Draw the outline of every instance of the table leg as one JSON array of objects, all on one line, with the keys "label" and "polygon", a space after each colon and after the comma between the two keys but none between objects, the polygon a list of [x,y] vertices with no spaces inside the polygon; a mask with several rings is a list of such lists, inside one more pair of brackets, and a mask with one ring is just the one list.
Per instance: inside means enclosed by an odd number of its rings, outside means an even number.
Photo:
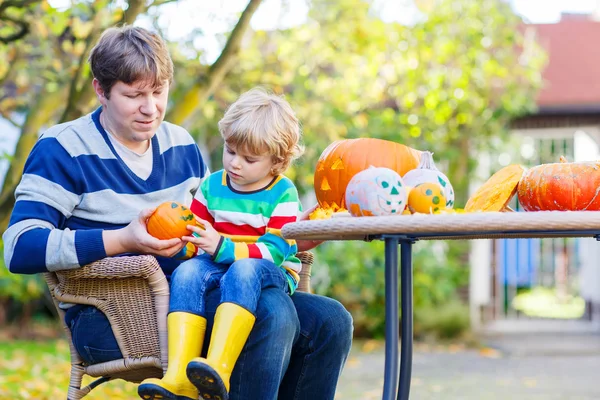
[{"label": "table leg", "polygon": [[408,400],[410,391],[412,366],[413,346],[413,285],[412,246],[413,242],[409,240],[402,240],[400,244],[401,248],[401,332],[401,355],[400,374],[398,400]]},{"label": "table leg", "polygon": [[398,391],[398,341],[399,333],[398,322],[399,318],[398,311],[398,246],[399,240],[396,238],[385,238],[385,364],[384,377],[383,400],[394,400]]}]

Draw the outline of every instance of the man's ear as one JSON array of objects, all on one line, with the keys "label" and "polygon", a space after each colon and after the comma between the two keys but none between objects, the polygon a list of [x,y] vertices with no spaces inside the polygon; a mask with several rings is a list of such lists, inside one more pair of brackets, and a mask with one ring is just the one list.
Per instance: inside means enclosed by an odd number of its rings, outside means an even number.
[{"label": "man's ear", "polygon": [[108,101],[107,97],[105,96],[105,92],[96,78],[94,78],[92,82],[94,89],[99,101],[103,106]]}]

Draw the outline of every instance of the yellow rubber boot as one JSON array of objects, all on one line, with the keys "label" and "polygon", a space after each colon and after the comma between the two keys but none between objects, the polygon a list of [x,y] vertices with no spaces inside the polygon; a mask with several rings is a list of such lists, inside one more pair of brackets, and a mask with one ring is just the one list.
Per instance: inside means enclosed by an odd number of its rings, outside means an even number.
[{"label": "yellow rubber boot", "polygon": [[162,379],[151,378],[143,381],[138,388],[138,395],[144,400],[163,400],[174,399],[179,400],[198,399],[198,392],[195,386],[186,377],[186,367],[190,360],[200,355],[206,330],[206,319],[194,314],[183,312],[173,312],[168,315],[168,364],[167,371]]},{"label": "yellow rubber boot", "polygon": [[207,358],[195,358],[187,365],[187,375],[191,382],[197,387],[201,399],[222,400],[229,399],[230,377],[236,362],[246,342],[255,322],[255,316],[244,308],[233,303],[223,303],[217,307]]}]

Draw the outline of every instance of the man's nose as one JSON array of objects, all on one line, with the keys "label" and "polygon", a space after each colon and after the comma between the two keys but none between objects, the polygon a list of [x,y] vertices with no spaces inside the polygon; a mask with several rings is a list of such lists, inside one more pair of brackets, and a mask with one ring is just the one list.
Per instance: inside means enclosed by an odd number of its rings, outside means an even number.
[{"label": "man's nose", "polygon": [[151,115],[155,113],[157,109],[156,104],[156,102],[153,96],[149,96],[144,98],[144,101],[140,107],[140,112],[147,115]]}]

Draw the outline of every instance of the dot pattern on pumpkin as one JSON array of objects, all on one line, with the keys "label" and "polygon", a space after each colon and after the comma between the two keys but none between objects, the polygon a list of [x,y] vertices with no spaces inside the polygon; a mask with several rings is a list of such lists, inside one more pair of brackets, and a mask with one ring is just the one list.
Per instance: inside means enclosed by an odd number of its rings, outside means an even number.
[{"label": "dot pattern on pumpkin", "polygon": [[416,213],[426,213],[426,214],[438,212],[442,209],[446,208],[446,200],[442,186],[438,184],[430,182],[422,183],[411,189],[408,198],[408,207],[411,212]]}]

